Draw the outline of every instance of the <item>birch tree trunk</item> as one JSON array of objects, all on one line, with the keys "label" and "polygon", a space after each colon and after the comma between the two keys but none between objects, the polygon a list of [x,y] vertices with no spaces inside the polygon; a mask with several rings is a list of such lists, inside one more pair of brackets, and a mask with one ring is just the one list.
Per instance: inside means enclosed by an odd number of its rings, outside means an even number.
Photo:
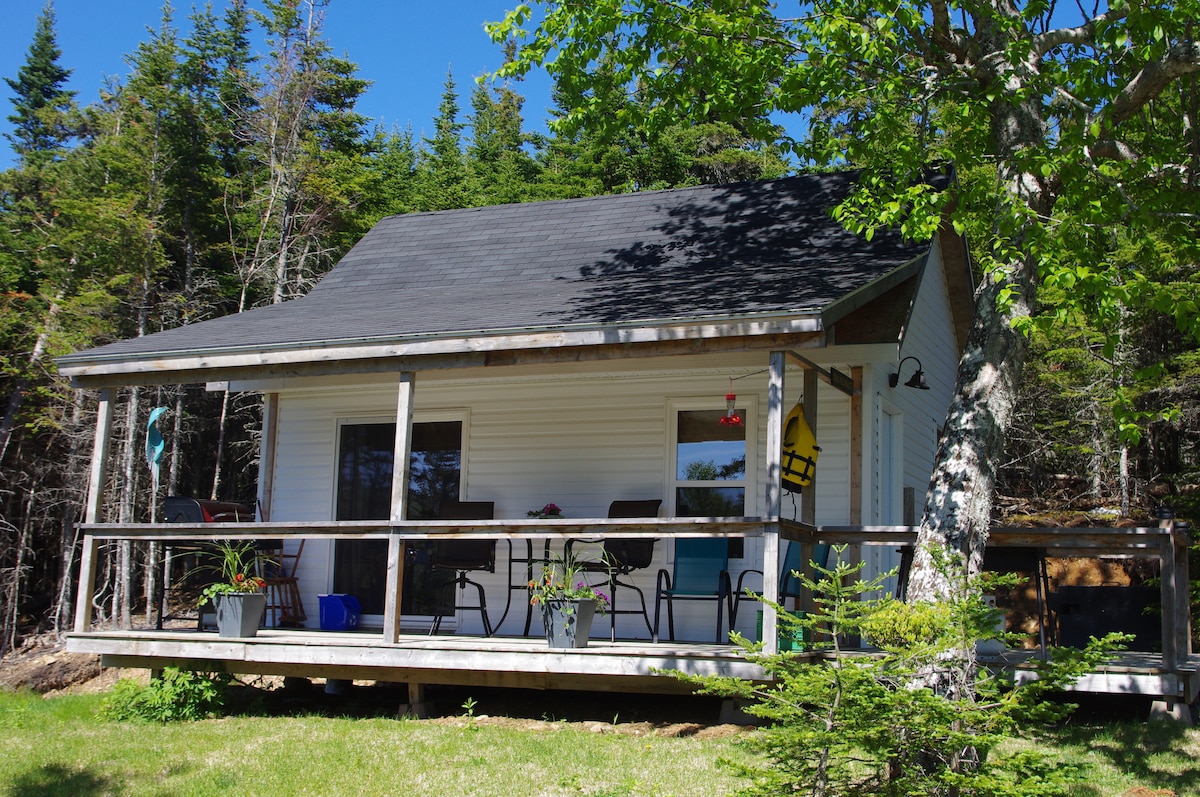
[{"label": "birch tree trunk", "polygon": [[[956,387],[938,449],[918,535],[908,590],[909,601],[932,601],[952,596],[957,588],[950,574],[935,564],[934,549],[959,554],[968,574],[979,573],[989,530],[998,465],[1003,456],[1006,431],[1012,421],[1028,350],[1028,340],[1014,326],[1018,319],[1033,316],[1038,280],[1038,264],[1035,258],[1038,225],[1048,218],[1053,196],[1044,178],[1023,169],[1017,162],[1022,149],[1040,144],[1048,131],[1037,92],[1027,89],[1038,75],[1040,57],[1031,49],[1024,59],[1014,57],[990,62],[979,73],[996,91],[990,106],[993,147],[998,154],[997,173],[1001,190],[992,230],[997,249],[997,267],[985,277],[977,293],[973,325],[958,367]],[[1018,9],[1006,6],[1014,24],[1005,26],[998,18],[983,19],[977,36],[987,52],[1003,52],[1021,44],[1012,37],[1021,28]]]},{"label": "birch tree trunk", "polygon": [[221,409],[219,415],[218,431],[216,445],[216,455],[212,487],[210,496],[210,500],[218,500],[222,474],[222,465],[226,440],[226,429],[230,396],[228,388],[222,391]]},{"label": "birch tree trunk", "polygon": [[[909,601],[933,601],[953,594],[954,587],[948,574],[936,567],[931,548],[959,552],[969,573],[979,573],[989,527],[999,453],[1003,451],[1004,433],[1014,412],[1021,376],[1027,353],[1027,341],[1011,327],[1016,314],[1026,312],[1021,301],[1004,313],[995,306],[1000,283],[991,279],[977,297],[976,319],[958,369],[958,386],[948,413],[946,427],[939,442],[935,469],[928,489],[908,587]],[[1014,263],[1014,272],[1030,271],[1031,263]]]}]

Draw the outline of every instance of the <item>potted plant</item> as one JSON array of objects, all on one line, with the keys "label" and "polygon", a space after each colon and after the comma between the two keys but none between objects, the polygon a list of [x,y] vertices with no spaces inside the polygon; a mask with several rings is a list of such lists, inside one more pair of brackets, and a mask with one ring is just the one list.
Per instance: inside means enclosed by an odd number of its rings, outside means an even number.
[{"label": "potted plant", "polygon": [[563,518],[562,509],[553,503],[548,503],[541,508],[527,511],[527,517],[534,518]]},{"label": "potted plant", "polygon": [[597,610],[602,614],[608,609],[609,597],[585,582],[582,575],[581,561],[569,555],[562,556],[555,555],[544,565],[540,580],[529,581],[530,603],[541,607],[548,645],[554,648],[581,648],[587,646],[592,620]]},{"label": "potted plant", "polygon": [[217,545],[220,562],[220,580],[203,588],[199,602],[200,607],[210,602],[214,602],[219,637],[255,637],[265,611],[266,597],[262,590],[266,583],[263,579],[248,572],[254,563],[255,550],[252,542],[236,543],[229,541],[222,541]]}]

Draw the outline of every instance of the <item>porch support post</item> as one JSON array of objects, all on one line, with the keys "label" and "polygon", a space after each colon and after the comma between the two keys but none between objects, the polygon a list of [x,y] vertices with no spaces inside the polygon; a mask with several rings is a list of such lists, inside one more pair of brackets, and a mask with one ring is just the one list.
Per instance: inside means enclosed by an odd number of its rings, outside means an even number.
[{"label": "porch support post", "polygon": [[855,391],[850,397],[849,500],[849,525],[861,525],[863,513],[863,397],[862,393],[863,379],[863,368],[859,366],[851,367],[851,376]]},{"label": "porch support post", "polygon": [[768,399],[766,434],[767,447],[766,458],[766,471],[767,479],[765,501],[765,515],[772,520],[778,519],[781,511],[782,489],[781,477],[783,404],[785,385],[785,361],[783,352],[770,352],[769,368]]},{"label": "porch support post", "polygon": [[778,587],[779,583],[780,553],[779,519],[781,511],[782,488],[781,476],[783,404],[786,362],[784,351],[770,352],[767,419],[767,432],[765,513],[769,521],[763,537],[763,606],[762,639],[765,653],[770,654],[777,652],[778,639],[776,610],[770,604],[779,601]]},{"label": "porch support post", "polygon": [[262,428],[258,482],[258,494],[257,498],[259,517],[262,522],[269,522],[273,516],[273,494],[276,456],[278,439],[277,434],[278,429],[279,397],[278,392],[264,394],[262,416]]},{"label": "porch support post", "polygon": [[399,527],[406,518],[407,491],[409,479],[415,374],[411,372],[401,372],[399,381],[392,482],[390,522],[392,526],[389,541],[387,560],[384,629],[384,640],[388,643],[398,642],[401,622],[400,606],[403,593],[403,580],[406,544]]},{"label": "porch support post", "polygon": [[[817,420],[817,409],[818,373],[815,369],[805,367],[803,373],[803,411],[806,423],[815,434],[818,430]],[[815,479],[802,489],[801,522],[811,525],[815,525]]]},{"label": "porch support post", "polygon": [[[98,523],[102,511],[113,414],[114,392],[112,388],[103,388],[100,392],[97,409],[97,418],[89,480],[88,493],[84,521],[89,524]],[[95,586],[95,573],[98,545],[92,534],[85,534],[81,553],[79,583],[76,599],[74,630],[81,633],[90,630],[92,599]]]},{"label": "porch support post", "polygon": [[[861,525],[862,521],[862,389],[862,367],[855,367],[850,374],[856,391],[850,396],[849,439],[849,520],[851,525]],[[863,546],[858,542],[847,546],[847,558],[850,563],[856,564],[862,561]]]},{"label": "porch support post", "polygon": [[1160,587],[1162,614],[1162,638],[1163,666],[1174,673],[1186,660],[1190,645],[1190,630],[1187,620],[1186,568],[1181,574],[1179,548],[1183,549],[1182,565],[1187,568],[1186,545],[1176,546],[1174,518],[1172,514],[1160,519],[1159,527],[1166,532],[1160,539],[1159,550],[1161,569]]}]

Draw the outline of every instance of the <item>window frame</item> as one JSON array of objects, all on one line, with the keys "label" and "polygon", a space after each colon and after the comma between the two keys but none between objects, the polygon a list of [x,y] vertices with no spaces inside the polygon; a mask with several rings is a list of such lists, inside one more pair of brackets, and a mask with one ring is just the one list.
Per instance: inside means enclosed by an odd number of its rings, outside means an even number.
[{"label": "window frame", "polygon": [[746,468],[743,480],[713,480],[695,481],[678,478],[678,416],[680,412],[725,410],[724,401],[710,397],[671,397],[667,399],[665,411],[665,423],[667,428],[664,482],[666,486],[666,516],[678,517],[677,492],[680,487],[740,487],[744,489],[743,516],[755,516],[757,512],[758,457],[757,396],[752,393],[738,398],[737,407],[743,411],[745,435]]}]

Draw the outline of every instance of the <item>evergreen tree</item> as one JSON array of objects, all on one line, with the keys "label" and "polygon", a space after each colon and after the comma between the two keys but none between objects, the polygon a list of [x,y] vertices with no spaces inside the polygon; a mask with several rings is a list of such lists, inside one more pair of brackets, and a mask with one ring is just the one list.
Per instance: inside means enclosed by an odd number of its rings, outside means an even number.
[{"label": "evergreen tree", "polygon": [[15,96],[11,97],[15,112],[6,118],[14,124],[14,131],[5,135],[22,161],[32,165],[57,157],[74,135],[69,120],[74,107],[74,92],[63,89],[72,72],[58,64],[61,53],[56,42],[53,2],[47,2],[38,17],[36,31],[25,60],[15,79],[4,78]]},{"label": "evergreen tree", "polygon": [[[490,91],[482,82],[472,92],[470,121],[472,134],[467,150],[467,155],[483,204],[499,204],[526,201],[538,197],[536,186],[540,178],[538,165],[527,150],[532,138],[523,129],[522,108],[525,100],[508,80]],[[506,60],[515,54],[515,44],[509,41],[505,45]]]},{"label": "evergreen tree", "polygon": [[476,198],[463,149],[462,134],[465,126],[459,119],[459,104],[452,72],[448,70],[438,114],[434,121],[435,137],[422,139],[426,147],[420,161],[421,193],[419,210],[432,211],[477,206]]},{"label": "evergreen tree", "polygon": [[417,208],[419,188],[417,167],[418,154],[414,136],[410,129],[386,132],[378,126],[374,131],[369,142],[370,156],[367,160],[363,200],[358,207],[361,227],[369,229],[385,216],[414,212]]},{"label": "evergreen tree", "polygon": [[[616,67],[611,61],[598,66],[591,86],[584,90],[567,81],[555,82],[552,126],[556,132],[552,139],[538,141],[546,182],[557,184],[567,194],[576,196],[774,178],[789,172],[784,152],[776,142],[781,130],[771,127],[775,138],[762,143],[733,123],[720,120],[717,113],[688,122],[670,123],[659,129],[638,127],[616,128],[595,120],[616,118],[631,113],[641,101],[636,95],[632,97],[618,84]],[[586,105],[597,112],[580,119],[572,119],[572,109]]]}]

